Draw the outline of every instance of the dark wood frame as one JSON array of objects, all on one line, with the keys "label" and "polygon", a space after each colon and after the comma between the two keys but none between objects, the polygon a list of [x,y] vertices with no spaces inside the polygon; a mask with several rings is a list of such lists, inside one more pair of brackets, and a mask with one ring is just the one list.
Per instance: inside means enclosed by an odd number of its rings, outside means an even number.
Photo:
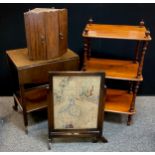
[{"label": "dark wood frame", "polygon": [[[101,140],[103,142],[107,142],[107,141],[102,135],[103,124],[104,114],[105,96],[106,90],[104,86],[105,80],[105,73],[103,72],[92,72],[74,71],[68,71],[66,72],[49,72],[49,86],[48,105],[48,119],[49,145],[49,150],[51,147],[51,143],[53,138],[60,137],[88,137],[93,138],[94,142],[96,142],[99,140]],[[100,92],[98,112],[97,124],[97,128],[85,129],[55,129],[54,126],[54,112],[53,90],[53,76],[99,76],[101,77]]]}]

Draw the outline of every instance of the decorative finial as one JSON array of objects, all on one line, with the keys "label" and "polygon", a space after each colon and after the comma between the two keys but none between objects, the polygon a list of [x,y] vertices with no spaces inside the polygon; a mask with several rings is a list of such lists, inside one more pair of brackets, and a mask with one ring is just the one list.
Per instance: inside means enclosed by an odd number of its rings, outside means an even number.
[{"label": "decorative finial", "polygon": [[93,18],[92,17],[88,20],[90,25],[91,24],[93,23]]},{"label": "decorative finial", "polygon": [[145,25],[143,18],[140,22],[140,26],[144,26],[144,23]]}]

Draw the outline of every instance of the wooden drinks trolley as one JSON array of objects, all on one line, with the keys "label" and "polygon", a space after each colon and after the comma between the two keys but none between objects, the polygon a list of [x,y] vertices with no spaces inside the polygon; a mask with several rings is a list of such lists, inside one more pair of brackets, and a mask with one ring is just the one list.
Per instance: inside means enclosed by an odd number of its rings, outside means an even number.
[{"label": "wooden drinks trolley", "polygon": [[[79,69],[79,56],[69,49],[67,51],[63,56],[56,58],[48,60],[39,60],[33,61],[28,58],[28,50],[29,49],[25,48],[24,49],[20,49],[12,50],[7,51],[7,54],[11,63],[11,64],[16,70],[18,74],[19,91],[18,89],[17,92],[14,92],[14,99],[15,103],[14,108],[16,111],[18,105],[22,108],[23,112],[24,122],[26,133],[28,132],[27,128],[28,124],[28,121],[27,114],[33,111],[39,110],[40,109],[47,108],[47,91],[46,87],[47,87],[46,83],[48,83],[48,71],[62,71],[60,70],[66,71],[64,70],[70,71],[74,71]],[[27,89],[24,86],[28,84],[38,84],[39,86]],[[44,84],[46,85],[41,85]]]},{"label": "wooden drinks trolley", "polygon": [[[86,26],[82,35],[84,39],[84,59],[83,70],[94,71],[105,71],[106,75],[106,79],[118,80],[122,80],[129,81],[131,84],[128,90],[111,89],[107,89],[107,94],[105,107],[105,111],[108,112],[118,113],[123,114],[127,114],[128,118],[127,125],[130,125],[131,123],[132,116],[135,112],[135,101],[140,82],[143,81],[142,73],[144,58],[147,48],[148,44],[151,39],[150,32],[145,28],[144,23],[145,22],[141,21],[139,26],[117,25],[94,24],[92,19],[90,19],[88,24]],[[135,56],[133,60],[117,60],[109,59],[95,58],[91,57],[91,51],[90,42],[92,38],[109,39],[118,39],[131,41],[132,40],[136,41],[137,43],[135,50]]]}]

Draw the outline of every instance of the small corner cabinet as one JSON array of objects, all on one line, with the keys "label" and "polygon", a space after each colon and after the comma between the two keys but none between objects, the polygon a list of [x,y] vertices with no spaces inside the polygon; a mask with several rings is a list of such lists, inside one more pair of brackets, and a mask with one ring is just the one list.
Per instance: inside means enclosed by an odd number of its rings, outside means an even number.
[{"label": "small corner cabinet", "polygon": [[34,9],[24,13],[25,27],[26,36],[28,52],[29,59],[34,60],[47,60],[60,57],[61,56],[67,52],[68,41],[68,13],[67,9],[63,9],[45,8],[36,8]]},{"label": "small corner cabinet", "polygon": [[[132,116],[135,112],[135,101],[140,82],[143,81],[142,72],[144,60],[144,58],[147,48],[149,41],[151,41],[150,31],[146,29],[144,25],[144,21],[142,20],[138,26],[120,25],[94,24],[92,19],[90,19],[84,30],[82,35],[84,40],[84,59],[83,66],[82,70],[87,71],[105,71],[106,75],[106,79],[115,80],[125,80],[130,82],[129,90],[111,89],[107,89],[106,102],[105,107],[105,111],[108,112],[124,114],[128,115],[127,125],[131,125]],[[130,60],[119,60],[99,58],[93,58],[91,55],[91,46],[90,48],[92,38],[109,39],[118,39],[131,41],[132,40],[136,41],[137,43],[134,51],[135,55],[134,59]]]}]

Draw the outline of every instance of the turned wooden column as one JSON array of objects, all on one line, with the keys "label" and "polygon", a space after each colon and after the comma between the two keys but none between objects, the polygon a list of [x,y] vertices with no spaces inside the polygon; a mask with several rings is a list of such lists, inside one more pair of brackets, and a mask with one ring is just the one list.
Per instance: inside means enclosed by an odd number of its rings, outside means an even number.
[{"label": "turned wooden column", "polygon": [[[139,58],[139,52],[141,45],[142,42],[141,41],[137,41],[137,42],[135,50],[135,58],[134,62],[137,62]],[[140,27],[142,28],[145,24],[143,20],[144,19],[142,19],[139,24]]]},{"label": "turned wooden column", "polygon": [[134,62],[136,63],[139,59],[139,52],[141,45],[141,41],[137,41],[136,47],[135,50],[135,57]]},{"label": "turned wooden column", "polygon": [[134,82],[133,81],[129,81],[129,88],[128,92],[130,95],[133,91],[133,84]]},{"label": "turned wooden column", "polygon": [[[145,54],[147,50],[148,45],[148,41],[144,41],[143,43],[143,47],[140,60],[140,64],[139,65],[137,77],[141,76],[143,67],[144,60]],[[145,34],[146,36],[145,35],[146,39],[150,34],[150,32],[148,29]]]},{"label": "turned wooden column", "polygon": [[[83,64],[82,70],[85,71],[86,71],[87,60],[88,56],[89,46],[89,38],[85,37],[84,38],[84,51]],[[88,33],[88,29],[85,29],[84,32],[87,36]]]},{"label": "turned wooden column", "polygon": [[130,111],[129,109],[130,112],[134,112],[135,106],[135,101],[136,97],[139,87],[140,81],[138,81],[135,83],[135,87],[133,93],[132,103],[130,107]]},{"label": "turned wooden column", "polygon": [[147,50],[148,42],[149,41],[145,41],[143,45],[143,49],[142,52],[139,66],[138,71],[137,77],[141,76],[143,67],[145,54]]},{"label": "turned wooden column", "polygon": [[[89,60],[91,56],[91,44],[90,46],[91,42],[91,38],[89,38],[88,41],[88,48],[87,59]],[[89,25],[93,24],[93,19],[91,17],[88,22]]]},{"label": "turned wooden column", "polygon": [[[83,65],[82,69],[84,72],[87,68],[86,66],[87,64],[87,60],[89,60],[91,56],[91,48],[90,44],[91,38],[87,37],[84,37],[84,50]],[[86,27],[84,31],[84,35],[88,35],[89,30],[89,26],[93,23],[93,19],[91,17],[88,21],[88,27]]]},{"label": "turned wooden column", "polygon": [[87,60],[89,60],[91,56],[91,44],[90,46],[91,39],[89,38],[87,38],[87,49],[88,47],[87,56]]},{"label": "turned wooden column", "polygon": [[[133,91],[133,95],[131,105],[129,111],[130,112],[132,112],[132,114],[135,110],[135,103],[137,94],[139,87],[140,81],[137,81],[135,84],[134,90]],[[130,125],[132,120],[132,115],[128,115],[128,118],[127,125]]]}]

